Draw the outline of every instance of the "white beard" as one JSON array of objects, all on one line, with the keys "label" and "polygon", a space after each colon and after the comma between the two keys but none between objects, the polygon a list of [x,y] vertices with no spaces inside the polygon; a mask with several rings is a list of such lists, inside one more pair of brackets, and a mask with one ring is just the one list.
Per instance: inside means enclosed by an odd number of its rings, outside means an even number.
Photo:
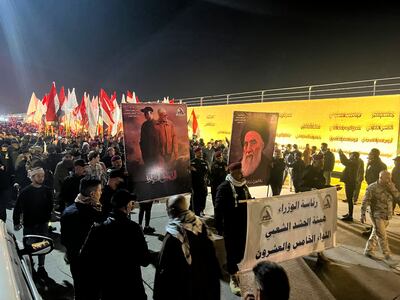
[{"label": "white beard", "polygon": [[262,153],[261,151],[256,152],[258,153],[254,153],[254,155],[245,156],[243,157],[241,162],[242,166],[242,173],[244,177],[247,177],[254,173],[261,161],[261,157]]}]

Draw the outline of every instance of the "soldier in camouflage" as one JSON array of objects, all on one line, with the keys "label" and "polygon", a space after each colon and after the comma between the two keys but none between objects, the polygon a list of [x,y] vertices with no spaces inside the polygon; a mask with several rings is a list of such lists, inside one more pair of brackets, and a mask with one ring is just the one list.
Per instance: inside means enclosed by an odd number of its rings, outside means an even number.
[{"label": "soldier in camouflage", "polygon": [[400,197],[400,193],[396,188],[391,180],[391,174],[385,170],[379,173],[379,179],[368,186],[362,203],[361,212],[361,222],[365,224],[366,218],[366,212],[368,205],[370,208],[370,215],[373,226],[372,231],[365,248],[364,254],[368,257],[375,259],[379,259],[374,252],[378,243],[385,257],[386,262],[392,266],[399,264],[392,257],[389,247],[386,230],[393,213],[393,203],[394,199]]}]

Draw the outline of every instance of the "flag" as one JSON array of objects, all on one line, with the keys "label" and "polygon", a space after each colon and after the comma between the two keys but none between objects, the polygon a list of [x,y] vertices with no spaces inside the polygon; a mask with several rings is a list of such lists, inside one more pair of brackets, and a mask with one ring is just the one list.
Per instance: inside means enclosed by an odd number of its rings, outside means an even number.
[{"label": "flag", "polygon": [[140,101],[138,96],[136,96],[136,103],[140,103],[142,101]]},{"label": "flag", "polygon": [[57,104],[55,103],[59,101],[58,100],[55,84],[55,82],[53,82],[50,92],[47,99],[45,103],[47,107],[46,114],[46,122],[56,122],[57,120],[57,116],[56,114],[58,106],[58,102]]},{"label": "flag", "polygon": [[92,97],[92,101],[90,101],[90,99],[89,95],[86,95],[85,100],[85,106],[88,119],[88,131],[91,138],[94,138],[97,132],[98,112],[98,104],[94,96]]},{"label": "flag", "polygon": [[75,92],[75,88],[73,88],[71,92],[68,88],[68,94],[67,99],[64,105],[63,104],[64,110],[67,115],[72,113],[79,105],[77,101],[76,95]]},{"label": "flag", "polygon": [[63,107],[66,99],[65,94],[64,86],[62,86],[60,90],[58,100],[59,98],[59,111],[64,110]]},{"label": "flag", "polygon": [[113,116],[113,112],[114,108],[110,98],[109,97],[106,92],[102,89],[100,91],[100,101],[101,115],[104,122],[105,123],[109,126],[112,126],[113,122],[114,124]]},{"label": "flag", "polygon": [[83,126],[85,126],[88,122],[88,118],[86,104],[86,93],[85,91],[83,97],[82,95],[82,100],[80,105],[79,108],[79,113],[82,127]]},{"label": "flag", "polygon": [[125,95],[123,93],[122,96],[121,104],[123,104],[127,103],[125,99]]},{"label": "flag", "polygon": [[33,122],[35,113],[37,109],[38,103],[40,101],[36,96],[34,92],[33,92],[28,106],[27,115],[27,121],[28,123],[32,123]]},{"label": "flag", "polygon": [[128,89],[127,94],[127,100],[126,98],[127,103],[135,103],[134,98],[135,100],[134,96],[134,92],[130,92]]},{"label": "flag", "polygon": [[199,130],[198,126],[197,117],[196,117],[194,109],[193,108],[188,124],[190,129],[191,127],[192,131],[192,135],[200,136],[199,135]]},{"label": "flag", "polygon": [[174,104],[175,99],[173,98],[169,100],[170,105],[171,104]]}]

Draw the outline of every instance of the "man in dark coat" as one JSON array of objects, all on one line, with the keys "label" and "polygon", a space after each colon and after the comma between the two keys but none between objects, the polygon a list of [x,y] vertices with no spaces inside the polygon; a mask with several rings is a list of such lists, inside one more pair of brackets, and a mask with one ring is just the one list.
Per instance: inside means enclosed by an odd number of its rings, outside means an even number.
[{"label": "man in dark coat", "polygon": [[215,200],[218,186],[224,181],[228,172],[227,171],[227,164],[223,159],[222,152],[218,150],[215,154],[214,160],[211,166],[210,176],[210,180],[211,192],[213,205],[215,208]]},{"label": "man in dark coat", "polygon": [[237,264],[241,261],[244,255],[247,231],[247,203],[239,203],[240,200],[244,200],[251,199],[251,196],[242,173],[241,167],[241,163],[231,163],[228,168],[230,173],[222,184],[217,189],[215,213],[215,223],[218,234],[223,235],[225,243],[227,266],[228,271],[231,276],[230,286],[233,293],[237,295],[240,294],[236,273],[238,272],[238,268]]},{"label": "man in dark coat", "polygon": [[209,173],[209,167],[207,162],[203,159],[201,147],[198,147],[194,150],[195,154],[195,159],[191,160],[190,164],[192,179],[192,187],[191,206],[191,210],[193,210],[196,215],[200,216],[205,208],[206,204],[206,199],[208,191],[207,190],[207,184]]},{"label": "man in dark coat", "polygon": [[334,168],[335,161],[335,157],[333,153],[328,148],[328,144],[326,143],[321,143],[321,149],[320,153],[324,154],[323,155],[323,174],[326,180],[325,185],[330,185],[331,178],[331,174]]},{"label": "man in dark coat", "polygon": [[384,170],[387,170],[387,166],[381,161],[380,157],[380,153],[379,149],[373,148],[368,155],[368,161],[365,174],[365,179],[368,185],[375,182],[379,179],[379,173]]},{"label": "man in dark coat", "polygon": [[159,159],[158,154],[158,142],[156,133],[155,128],[155,122],[153,118],[153,109],[147,106],[140,111],[144,113],[145,120],[141,127],[140,143],[140,147],[142,155],[142,158],[146,167],[150,167],[154,164],[158,162]]},{"label": "man in dark coat", "polygon": [[167,209],[169,217],[169,222],[166,229],[167,233],[164,239],[155,276],[153,296],[155,300],[173,299],[176,300],[220,300],[220,270],[214,247],[212,241],[209,239],[206,226],[203,223],[194,213],[188,210],[188,205],[185,198],[181,195],[169,198],[167,204]]},{"label": "man in dark coat", "polygon": [[329,186],[326,185],[326,179],[323,175],[323,169],[322,171],[323,161],[323,153],[319,153],[313,155],[311,159],[311,165],[307,166],[304,171],[301,186],[300,184],[299,190],[300,192],[309,191],[313,189],[322,189]]},{"label": "man in dark coat", "polygon": [[80,260],[82,265],[83,283],[83,288],[86,299],[100,299],[104,300],[123,299],[134,299],[143,300],[147,299],[142,281],[141,266],[147,266],[151,261],[151,254],[148,249],[143,233],[139,225],[129,218],[129,214],[133,210],[136,197],[127,190],[122,189],[115,192],[112,198],[113,210],[107,220],[100,224],[93,226],[89,233],[80,253]]},{"label": "man in dark coat", "polygon": [[302,153],[299,151],[294,150],[293,153],[294,157],[294,161],[292,163],[288,163],[288,165],[292,170],[292,176],[293,184],[296,193],[300,192],[300,187],[302,183],[303,173],[305,169],[305,165],[304,162],[301,157]]},{"label": "man in dark coat", "polygon": [[[24,226],[23,233],[24,235],[37,234],[46,236],[48,233],[48,224],[50,220],[53,207],[53,194],[51,189],[43,184],[45,173],[44,168],[39,167],[33,168],[28,172],[32,183],[23,189],[18,196],[13,214],[13,218],[14,228],[16,231],[21,229],[22,225]],[[37,273],[40,277],[45,278],[47,277],[47,273],[44,267],[45,261],[45,255],[40,255],[38,258],[39,261]],[[22,215],[23,220],[21,223],[21,216]]]},{"label": "man in dark coat", "polygon": [[281,195],[280,194],[282,189],[283,181],[283,176],[286,166],[286,165],[283,158],[282,157],[281,150],[277,148],[274,151],[274,156],[273,156],[271,172],[270,180],[270,184],[272,191],[273,196]]},{"label": "man in dark coat", "polygon": [[340,161],[345,167],[342,173],[341,180],[345,185],[346,199],[348,203],[348,214],[344,215],[342,219],[344,221],[348,221],[353,222],[353,208],[354,204],[353,200],[354,192],[357,180],[357,176],[359,164],[358,162],[359,156],[359,152],[354,152],[350,153],[350,157],[349,160],[340,148],[338,152],[339,153]]},{"label": "man in dark coat", "polygon": [[103,219],[106,220],[112,210],[111,200],[115,192],[120,188],[124,186],[124,173],[120,170],[112,170],[109,174],[109,178],[106,185],[104,186],[100,200],[100,202],[102,205],[102,211]]},{"label": "man in dark coat", "polygon": [[79,193],[80,180],[85,177],[86,172],[85,168],[87,164],[83,159],[79,159],[74,162],[74,172],[65,178],[61,185],[61,189],[58,195],[58,202],[60,206],[60,210],[63,211],[65,207],[69,206],[74,203],[74,201]]},{"label": "man in dark coat", "polygon": [[61,217],[61,242],[66,248],[66,256],[69,262],[71,274],[74,282],[75,299],[86,299],[82,293],[81,280],[81,267],[78,259],[80,250],[93,223],[101,221],[101,205],[99,201],[101,196],[101,181],[97,179],[87,178],[82,178],[80,185],[80,191],[74,203],[65,209]]}]

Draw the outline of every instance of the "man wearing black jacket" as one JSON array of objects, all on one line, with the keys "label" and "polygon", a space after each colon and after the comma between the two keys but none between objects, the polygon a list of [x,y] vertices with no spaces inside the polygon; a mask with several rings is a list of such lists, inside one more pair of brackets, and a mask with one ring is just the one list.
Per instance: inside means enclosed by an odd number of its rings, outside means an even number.
[{"label": "man wearing black jacket", "polygon": [[247,203],[239,203],[240,200],[252,199],[244,177],[243,178],[241,162],[230,164],[228,168],[230,172],[226,179],[217,189],[215,213],[215,223],[218,234],[224,236],[228,272],[231,276],[230,287],[233,294],[240,295],[237,276],[238,268],[237,264],[241,261],[244,255],[247,231]]},{"label": "man wearing black jacket", "polygon": [[346,198],[348,205],[348,214],[344,215],[342,219],[344,221],[348,221],[353,222],[353,208],[354,204],[353,200],[354,192],[356,185],[358,171],[359,163],[358,161],[359,157],[359,152],[354,152],[350,153],[350,158],[347,157],[340,148],[338,152],[339,154],[341,162],[345,167],[342,173],[341,180],[345,185]]},{"label": "man wearing black jacket", "polygon": [[129,214],[133,210],[136,197],[134,194],[130,194],[127,190],[122,189],[115,192],[112,198],[113,210],[107,220],[100,224],[93,226],[82,248],[80,255],[80,260],[82,264],[83,284],[83,288],[85,295],[85,299],[134,299],[143,300],[147,299],[142,281],[141,266],[146,266],[151,262],[152,258],[140,226],[129,218]]},{"label": "man wearing black jacket", "polygon": [[[17,231],[24,227],[23,232],[24,235],[35,234],[47,236],[48,232],[48,224],[50,220],[53,207],[53,191],[48,187],[43,185],[45,174],[44,168],[39,167],[29,170],[29,176],[32,182],[32,183],[22,190],[18,196],[13,214],[14,229]],[[38,276],[44,278],[48,277],[44,267],[45,259],[45,255],[39,255],[38,260],[39,260],[39,264],[37,272]],[[21,214],[24,217],[21,224]]]},{"label": "man wearing black jacket", "polygon": [[62,184],[61,183],[61,188],[60,192],[58,196],[58,202],[61,207],[61,211],[63,211],[65,207],[70,205],[74,203],[74,201],[79,193],[80,180],[85,177],[86,172],[85,168],[87,164],[83,159],[79,159],[74,162],[74,172],[65,178]]},{"label": "man wearing black jacket", "polygon": [[90,229],[94,222],[100,222],[102,217],[101,212],[101,205],[99,201],[101,196],[101,180],[90,178],[82,178],[80,185],[80,192],[76,198],[74,203],[65,209],[61,217],[61,243],[66,247],[67,253],[66,251],[67,258],[70,264],[70,269],[74,284],[75,300],[86,299],[82,293],[81,282],[81,267],[78,259],[80,250],[85,240]]}]

